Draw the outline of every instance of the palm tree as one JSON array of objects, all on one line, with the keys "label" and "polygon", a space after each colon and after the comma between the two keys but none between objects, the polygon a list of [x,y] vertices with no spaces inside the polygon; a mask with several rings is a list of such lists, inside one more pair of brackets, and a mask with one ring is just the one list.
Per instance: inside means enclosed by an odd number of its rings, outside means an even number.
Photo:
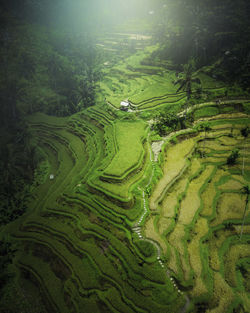
[{"label": "palm tree", "polygon": [[240,239],[241,241],[243,231],[243,227],[245,222],[246,213],[249,199],[250,187],[249,185],[245,185],[242,189],[243,194],[246,194],[246,199],[244,211],[242,224],[241,226]]},{"label": "palm tree", "polygon": [[176,93],[177,93],[181,90],[182,90],[186,91],[187,99],[188,100],[190,99],[192,92],[192,84],[195,83],[201,84],[201,82],[199,78],[197,76],[195,79],[194,75],[195,65],[194,59],[192,59],[187,63],[189,64],[184,65],[184,77],[179,79],[175,82],[175,86],[176,84],[180,84],[180,86],[177,90]]},{"label": "palm tree", "polygon": [[180,84],[180,85],[176,92],[177,93],[182,90],[184,90],[186,93],[187,99],[185,115],[185,119],[186,119],[188,104],[188,100],[189,102],[192,92],[192,84],[195,83],[201,84],[201,82],[199,78],[198,77],[194,78],[195,63],[194,59],[192,59],[187,63],[189,64],[184,65],[184,77],[177,80],[174,84]]}]

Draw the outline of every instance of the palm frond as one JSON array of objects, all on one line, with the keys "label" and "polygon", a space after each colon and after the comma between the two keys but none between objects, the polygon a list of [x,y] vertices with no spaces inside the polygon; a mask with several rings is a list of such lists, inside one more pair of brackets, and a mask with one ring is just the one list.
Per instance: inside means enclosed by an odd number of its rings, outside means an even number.
[{"label": "palm frond", "polygon": [[186,81],[184,80],[181,84],[179,88],[177,89],[176,93],[177,93],[182,89],[184,89],[182,88],[186,85]]},{"label": "palm frond", "polygon": [[201,81],[198,77],[196,78],[192,78],[192,82],[194,82],[201,85]]}]

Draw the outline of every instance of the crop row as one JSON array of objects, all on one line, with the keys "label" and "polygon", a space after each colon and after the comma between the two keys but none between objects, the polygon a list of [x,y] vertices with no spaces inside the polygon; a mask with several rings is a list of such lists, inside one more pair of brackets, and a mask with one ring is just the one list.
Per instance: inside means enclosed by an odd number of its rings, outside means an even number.
[{"label": "crop row", "polygon": [[[161,246],[166,259],[166,265],[175,277],[181,289],[187,291],[195,306],[207,308],[209,312],[224,312],[242,307],[246,313],[249,309],[249,304],[246,300],[247,286],[246,266],[249,259],[249,248],[247,252],[248,232],[250,220],[248,214],[246,219],[241,240],[240,235],[243,214],[247,200],[247,195],[243,194],[249,172],[248,151],[242,147],[249,147],[248,140],[241,135],[241,129],[247,126],[247,119],[240,120],[219,120],[211,124],[211,130],[206,133],[202,132],[183,141],[177,137],[177,143],[173,145],[169,142],[163,151],[161,157],[163,175],[154,188],[149,199],[149,205],[153,213],[146,222],[144,230],[146,237],[156,240]],[[227,159],[234,148],[240,148],[240,156],[235,165],[227,165]],[[244,157],[246,162],[243,177],[242,174],[242,161]]]},{"label": "crop row", "polygon": [[[95,312],[171,312],[183,306],[183,299],[175,292],[169,279],[162,275],[162,271],[153,258],[148,263],[132,239],[130,226],[142,209],[140,196],[132,196],[132,189],[150,173],[149,153],[145,143],[145,124],[141,122],[120,122],[119,126],[114,123],[112,113],[91,107],[87,112],[78,114],[57,124],[45,116],[41,116],[30,122],[30,128],[39,145],[44,152],[50,167],[48,172],[52,177],[47,176],[43,184],[39,185],[34,192],[34,198],[29,204],[29,214],[12,230],[13,236],[23,248],[17,255],[16,264],[22,274],[22,278],[33,282],[38,288],[49,312],[82,312],[82,308],[89,310],[94,308]],[[111,163],[116,161],[118,166],[119,160],[113,161],[117,158],[122,159],[126,149],[133,148],[138,149],[138,154],[127,156],[126,162],[120,166],[121,173],[126,173],[126,177],[122,177],[120,184],[106,183],[99,179],[104,171],[115,169]],[[136,205],[130,210],[125,209],[124,204],[130,197]],[[134,173],[127,174],[133,162],[138,163]],[[127,131],[131,133],[126,142],[121,141]],[[96,185],[96,181],[100,181],[100,186]],[[127,195],[121,199],[120,194]],[[91,187],[92,180],[95,184]]]}]

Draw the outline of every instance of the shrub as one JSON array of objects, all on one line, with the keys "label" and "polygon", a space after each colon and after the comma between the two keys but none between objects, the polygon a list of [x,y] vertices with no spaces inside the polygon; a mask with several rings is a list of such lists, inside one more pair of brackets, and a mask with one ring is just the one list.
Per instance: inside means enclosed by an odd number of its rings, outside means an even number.
[{"label": "shrub", "polygon": [[237,159],[239,155],[239,150],[237,149],[233,149],[233,150],[227,159],[227,164],[229,165],[233,165],[235,164]]},{"label": "shrub", "polygon": [[156,121],[153,126],[153,130],[154,130],[161,136],[162,136],[166,135],[172,131],[174,131],[187,128],[186,127],[184,117],[180,117],[173,113],[171,113],[163,112],[161,116],[156,117]]},{"label": "shrub", "polygon": [[241,133],[243,137],[244,135],[245,139],[248,135],[250,131],[249,127],[248,126],[246,127],[242,129],[241,128]]},{"label": "shrub", "polygon": [[176,144],[177,142],[177,138],[176,137],[172,137],[170,140],[171,145],[172,144]]},{"label": "shrub", "polygon": [[155,249],[153,245],[149,242],[141,240],[139,240],[135,242],[136,246],[138,247],[140,252],[146,257],[150,257],[151,256],[155,253]]}]

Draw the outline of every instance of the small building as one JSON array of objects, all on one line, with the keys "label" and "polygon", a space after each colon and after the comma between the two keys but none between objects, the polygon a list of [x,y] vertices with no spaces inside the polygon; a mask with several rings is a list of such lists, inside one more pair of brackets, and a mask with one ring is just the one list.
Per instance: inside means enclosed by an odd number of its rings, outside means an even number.
[{"label": "small building", "polygon": [[130,103],[127,101],[121,101],[120,105],[121,105],[120,109],[124,111],[128,111],[129,107],[130,107]]}]

